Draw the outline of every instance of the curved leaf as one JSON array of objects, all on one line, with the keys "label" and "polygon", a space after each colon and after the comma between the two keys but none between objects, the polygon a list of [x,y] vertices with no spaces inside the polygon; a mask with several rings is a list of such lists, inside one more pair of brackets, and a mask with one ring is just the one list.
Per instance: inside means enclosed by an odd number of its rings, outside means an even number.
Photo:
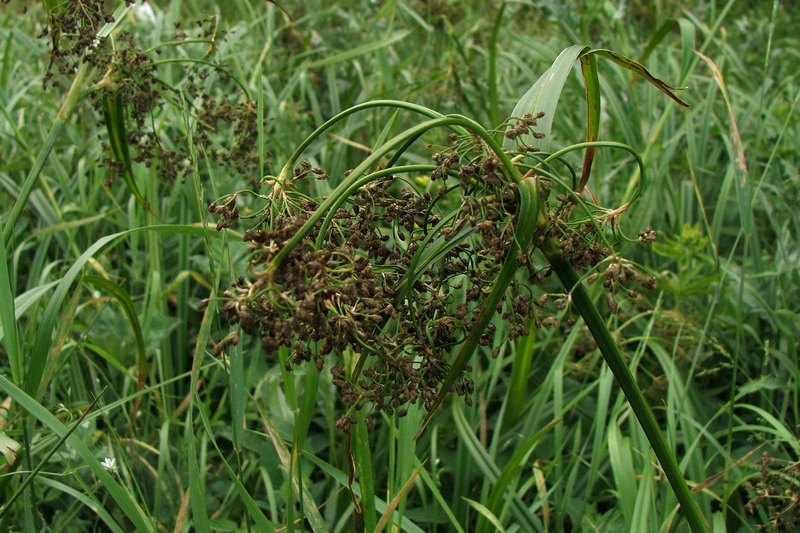
[{"label": "curved leaf", "polygon": [[213,235],[217,234],[201,227],[182,225],[157,225],[131,229],[101,238],[86,250],[74,263],[60,281],[44,312],[38,325],[34,343],[25,354],[28,364],[24,378],[24,390],[35,398],[39,396],[46,386],[43,380],[44,370],[47,366],[50,358],[56,355],[50,353],[52,345],[52,335],[59,320],[61,307],[73,283],[83,268],[91,258],[103,248],[123,237],[135,233],[151,231],[192,235]]},{"label": "curved leaf", "polygon": [[139,203],[149,210],[148,204],[135,182],[127,140],[125,124],[124,107],[119,94],[112,96],[105,94],[102,99],[104,117],[109,138],[109,144],[115,160],[124,166],[123,178],[129,189]]},{"label": "curved leaf", "polygon": [[78,454],[106,489],[112,498],[135,526],[137,531],[155,532],[154,527],[149,522],[144,512],[132,498],[130,494],[101,464],[85,444],[82,439],[77,436],[51,413],[31,396],[0,374],[0,389],[10,396],[19,405],[61,438],[65,438],[66,444]]},{"label": "curved leaf", "polygon": [[96,276],[85,276],[82,280],[108,293],[114,297],[120,305],[131,326],[135,339],[137,351],[137,366],[140,385],[146,375],[146,361],[145,344],[141,326],[132,299],[126,290],[117,284],[109,280]]},{"label": "curved leaf", "polygon": [[[534,139],[531,134],[522,135],[519,139],[529,144],[536,144],[542,151],[550,151],[553,145],[552,134],[552,126],[556,110],[563,88],[576,60],[590,50],[589,46],[581,45],[574,45],[562,51],[550,67],[533,85],[518,102],[512,112],[512,117],[520,117],[527,113],[534,115],[542,111],[544,115],[539,121],[535,132],[545,134],[543,139]],[[509,150],[514,149],[517,144],[516,140],[505,138],[503,142],[503,148]],[[514,125],[509,125],[507,131],[511,129]]]},{"label": "curved leaf", "polygon": [[643,78],[683,107],[689,107],[689,104],[678,97],[673,91],[678,90],[678,88],[672,86],[654,76],[641,64],[616,52],[606,49],[593,49],[586,54],[597,54],[606,58],[629,70]]}]

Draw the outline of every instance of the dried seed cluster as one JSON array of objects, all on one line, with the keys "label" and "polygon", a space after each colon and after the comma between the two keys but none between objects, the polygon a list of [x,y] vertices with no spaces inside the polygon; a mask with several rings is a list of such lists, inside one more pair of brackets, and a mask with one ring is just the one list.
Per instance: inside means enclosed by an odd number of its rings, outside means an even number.
[{"label": "dried seed cluster", "polygon": [[[654,291],[656,287],[656,277],[642,273],[637,265],[618,256],[604,242],[602,229],[596,221],[571,220],[575,206],[571,198],[563,195],[556,195],[555,198],[560,204],[551,208],[551,223],[548,234],[558,246],[563,256],[575,271],[595,271],[586,278],[589,283],[593,283],[602,276],[603,286],[607,291],[606,298],[607,309],[614,314],[618,313],[619,306],[617,297],[622,294],[626,298],[637,299],[640,290]],[[639,233],[639,242],[648,244],[656,239],[655,231],[648,226]]]},{"label": "dried seed cluster", "polygon": [[[185,77],[172,84],[165,83],[159,69],[160,55],[170,47],[155,46],[145,50],[138,45],[135,35],[128,31],[116,32],[113,37],[97,38],[97,33],[102,26],[114,20],[102,0],[83,0],[79,2],[65,2],[51,16],[42,36],[49,36],[52,44],[50,63],[45,78],[45,86],[61,85],[64,76],[73,75],[81,63],[87,63],[93,68],[95,89],[90,96],[101,126],[114,117],[104,116],[104,99],[113,98],[125,111],[125,140],[133,161],[156,168],[160,177],[169,181],[183,178],[191,169],[191,156],[184,131],[170,128],[169,122],[159,120],[166,107],[177,105],[194,118],[193,139],[209,160],[219,163],[228,171],[243,176],[252,176],[258,172],[260,161],[257,143],[259,127],[255,103],[248,98],[237,97],[224,66],[214,60],[224,34],[218,30],[216,17],[197,20],[189,29],[180,29],[181,24],[176,24],[173,42],[185,40],[204,43],[182,46],[182,50],[195,50],[202,47],[202,61],[194,62],[184,71]],[[110,155],[103,162],[112,177],[125,171],[123,163]],[[209,83],[208,78],[213,73],[219,74],[214,84]],[[104,153],[111,153],[108,143],[103,142]]]},{"label": "dried seed cluster", "polygon": [[756,527],[760,531],[796,531],[800,524],[800,492],[797,488],[800,481],[800,462],[796,462],[787,464],[765,452],[758,461],[758,476],[744,484],[744,488],[750,496],[745,508],[748,512],[754,514],[762,510],[766,510],[768,522]]},{"label": "dried seed cluster", "polygon": [[[97,32],[106,24],[114,21],[113,15],[107,11],[104,0],[65,1],[59,4],[59,8],[50,12],[48,22],[39,37],[49,37],[51,42],[50,62],[43,81],[45,87],[59,85],[59,80],[55,75],[56,73],[69,76],[76,73],[82,61],[96,62],[95,56],[107,54],[108,44],[107,39],[97,39]],[[126,0],[127,5],[133,4],[134,0]]]},{"label": "dried seed cluster", "polygon": [[[319,206],[296,191],[297,180],[308,175],[325,178],[327,173],[306,163],[297,166],[292,182],[284,182],[271,197],[273,217],[266,216],[259,226],[245,232],[244,238],[251,246],[251,276],[239,279],[227,292],[224,313],[229,321],[240,324],[245,332],[259,336],[265,352],[274,353],[282,346],[290,351],[287,367],[313,360],[319,370],[327,363],[347,410],[338,425],[346,430],[354,422],[351,407],[404,415],[408,405],[419,402],[431,407],[450,368],[451,353],[471,330],[513,240],[516,190],[501,173],[499,162],[476,145],[465,155],[451,149],[432,155],[437,168],[431,180],[457,180],[459,186],[442,185],[433,195],[407,186],[395,176],[381,178],[360,189],[334,215],[326,234],[319,240],[320,224],[284,258],[278,270],[266,266]],[[501,315],[509,324],[506,335],[511,339],[527,334],[526,322],[534,313],[530,295],[509,296]],[[212,204],[209,211],[223,216],[218,227],[227,227],[237,220],[235,198],[229,196]],[[474,385],[465,371],[451,390],[468,398]],[[479,341],[482,346],[493,346],[497,327],[491,323]],[[434,241],[447,250],[434,258],[424,246]],[[445,205],[454,206],[456,213],[446,224],[440,224]]]},{"label": "dried seed cluster", "polygon": [[[297,165],[291,179],[276,180],[260,225],[245,232],[244,240],[250,244],[250,275],[237,280],[225,294],[224,314],[231,323],[238,323],[247,334],[258,336],[267,354],[288,351],[287,368],[312,360],[319,371],[327,364],[346,408],[337,425],[346,430],[356,421],[352,411],[363,408],[403,416],[411,403],[433,407],[448,374],[453,353],[475,327],[483,305],[514,242],[518,188],[506,177],[499,159],[476,136],[451,135],[452,146],[434,153],[429,192],[420,191],[393,175],[366,184],[343,203],[324,226],[320,221],[284,258],[277,269],[270,263],[321,205],[297,191],[304,177],[328,178],[325,171],[306,162]],[[548,267],[535,267],[528,250],[517,252],[522,274],[512,281],[503,303],[479,339],[479,344],[496,356],[502,343],[528,334],[530,320],[540,327],[570,327],[573,321],[562,322],[554,315],[568,305],[568,295],[533,295],[531,286],[544,286],[553,271]],[[578,269],[593,267],[611,255],[600,243],[596,224],[572,224],[563,203],[547,208],[553,225],[543,235],[555,237],[568,260]],[[221,216],[218,228],[229,227],[239,220],[235,194],[212,203],[210,211]],[[474,385],[466,368],[449,391],[462,395],[469,404]],[[624,262],[608,268],[610,283],[618,285],[636,278]],[[512,133],[519,136],[535,125],[541,115],[523,117]],[[549,189],[542,186],[542,201],[547,206]]]}]

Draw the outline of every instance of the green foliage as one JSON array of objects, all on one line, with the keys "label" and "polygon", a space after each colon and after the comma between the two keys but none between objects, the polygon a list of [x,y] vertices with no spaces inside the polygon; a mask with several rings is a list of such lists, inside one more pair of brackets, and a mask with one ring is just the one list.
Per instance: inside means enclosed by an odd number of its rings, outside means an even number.
[{"label": "green foliage", "polygon": [[[683,477],[713,531],[787,531],[797,524],[800,316],[798,126],[797,6],[784,3],[580,2],[469,2],[401,0],[386,2],[123,2],[3,3],[0,25],[0,530],[347,531],[464,531],[687,530]],[[237,287],[305,272],[356,232],[356,211],[373,214],[373,231],[331,263],[340,293],[355,285],[370,234],[398,258],[384,262],[371,258],[371,283],[384,284],[386,306],[366,314],[360,297],[325,309],[324,318],[365,314],[342,331],[365,334],[320,357],[319,342],[299,354],[292,343],[268,347],[230,322]],[[444,371],[420,384],[418,401],[377,409],[395,390],[348,404],[347,394],[394,382],[358,376],[395,353],[417,359],[426,348],[436,353]],[[283,232],[303,255],[241,242],[251,230],[280,231],[287,219],[298,223]],[[285,283],[279,292],[263,291],[290,320],[303,295]],[[687,111],[652,88],[651,83],[691,105]],[[385,311],[406,302],[406,314]]]}]

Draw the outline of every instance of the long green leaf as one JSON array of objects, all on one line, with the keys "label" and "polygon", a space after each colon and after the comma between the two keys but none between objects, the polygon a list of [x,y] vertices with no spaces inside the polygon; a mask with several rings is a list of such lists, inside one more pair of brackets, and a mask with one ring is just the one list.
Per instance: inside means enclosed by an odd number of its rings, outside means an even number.
[{"label": "long green leaf", "polygon": [[[29,308],[43,297],[47,292],[58,284],[58,281],[53,281],[33,288],[18,296],[14,300],[15,319],[19,320]],[[2,327],[0,327],[0,339],[4,338],[4,331]]]},{"label": "long green leaf", "polygon": [[111,497],[134,525],[137,531],[155,532],[156,530],[140,507],[133,499],[131,495],[101,464],[80,438],[70,433],[69,429],[43,406],[32,397],[0,374],[0,389],[10,396],[18,404],[60,437],[66,437],[66,444],[77,453],[103,485]]},{"label": "long green leaf", "polygon": [[89,68],[87,63],[82,63],[75,76],[69,90],[52,126],[41,148],[31,169],[22,185],[19,195],[12,208],[3,231],[4,246],[10,247],[15,226],[30,196],[54,146],[66,124],[69,117],[77,105]]},{"label": "long green leaf", "polygon": [[[527,113],[534,115],[542,111],[545,115],[538,121],[537,132],[545,135],[543,139],[535,139],[528,133],[520,139],[545,151],[550,151],[554,145],[552,137],[552,127],[556,110],[563,88],[576,60],[590,48],[583,45],[574,45],[562,51],[550,67],[530,88],[517,103],[512,113],[512,117],[520,117]],[[513,150],[519,141],[506,138],[502,147],[508,150]],[[512,128],[514,124],[509,124],[508,129]]]},{"label": "long green leaf", "polygon": [[106,292],[116,299],[129,322],[135,338],[137,353],[137,367],[139,374],[139,379],[142,379],[146,372],[147,365],[145,349],[145,343],[141,325],[133,302],[128,292],[123,288],[117,284],[104,278],[96,276],[84,276],[83,281],[88,283]]},{"label": "long green leaf", "polygon": [[[301,452],[304,457],[316,465],[324,472],[330,476],[341,486],[345,488],[351,488],[358,497],[362,497],[363,493],[360,483],[356,482],[350,485],[347,474],[339,470],[312,453],[305,450]],[[400,525],[403,530],[413,533],[421,533],[424,531],[417,526],[406,517],[402,517],[400,521]],[[386,511],[388,504],[380,498],[375,497],[375,507],[377,511],[382,513]]]},{"label": "long green leaf", "polygon": [[92,494],[88,494],[75,489],[61,482],[40,475],[37,482],[42,485],[48,486],[54,489],[62,492],[74,498],[81,503],[88,509],[97,514],[106,526],[114,533],[125,533],[125,530],[119,525],[96,497]]},{"label": "long green leaf", "polygon": [[312,69],[335,64],[346,61],[365,54],[388,46],[403,39],[409,35],[410,31],[399,31],[387,37],[344,51],[337,54],[329,55],[322,59],[307,62],[301,66],[305,69]]},{"label": "long green leaf", "polygon": [[[537,126],[536,132],[544,135],[544,139],[535,139],[532,134],[523,135],[520,139],[545,151],[553,151],[552,126],[557,106],[566,81],[576,60],[580,60],[585,84],[585,93],[587,109],[587,123],[586,142],[592,142],[598,139],[600,112],[600,91],[595,54],[606,58],[643,78],[682,106],[688,107],[687,103],[680,99],[674,92],[675,88],[651,74],[643,65],[616,52],[605,49],[594,49],[581,45],[575,45],[562,51],[551,66],[533,85],[518,102],[512,113],[512,117],[520,117],[527,113],[534,115],[540,112],[544,113]],[[585,154],[581,179],[577,192],[582,192],[589,178],[595,149],[588,147]],[[504,139],[504,149],[513,150],[518,141],[513,139]],[[514,124],[509,124],[507,131],[514,127]]]},{"label": "long green leaf", "polygon": [[268,520],[259,506],[247,489],[241,481],[229,462],[225,459],[225,455],[216,442],[210,421],[203,409],[198,409],[198,413],[202,422],[202,424],[212,444],[216,450],[219,458],[235,490],[244,504],[250,517],[255,523],[258,532],[270,533],[276,530],[275,525]]},{"label": "long green leaf", "polygon": [[259,414],[268,437],[274,448],[283,469],[292,486],[292,490],[302,494],[305,517],[308,521],[312,529],[316,533],[322,533],[329,529],[320,513],[319,508],[307,486],[301,486],[297,479],[291,476],[293,461],[299,461],[300,453],[297,448],[291,453],[281,437],[278,431],[271,422],[261,406],[258,402],[253,402]]},{"label": "long green leaf", "polygon": [[[5,347],[14,381],[18,383],[22,380],[23,365],[22,360],[22,349],[19,338],[16,319],[17,315],[9,271],[3,236],[0,233],[0,339]],[[8,332],[4,339],[3,332]]]},{"label": "long green leaf", "polygon": [[[23,183],[18,197],[12,208],[3,231],[3,240],[6,246],[11,246],[11,240],[15,226],[31,194],[49,156],[55,144],[81,97],[84,84],[91,70],[88,62],[82,62],[75,75],[62,105],[28,175]],[[97,37],[102,39],[108,36],[124,17],[130,7],[125,2],[117,8],[113,15],[113,20],[103,25],[97,33]],[[57,10],[61,3],[54,0],[44,0],[47,9]]]},{"label": "long green leaf", "polygon": [[[194,392],[190,396],[190,404],[186,416],[185,437],[188,444],[188,451],[187,458],[189,474],[190,503],[194,525],[199,533],[205,533],[211,530],[206,500],[206,489],[202,473],[206,469],[199,464],[199,454],[197,449],[194,414],[196,396]],[[217,311],[217,302],[212,291],[209,303],[204,311],[196,341],[193,350],[190,377],[190,390],[196,391],[199,386],[200,369],[205,355],[205,347],[210,337],[212,324]],[[216,277],[220,276],[218,270]]]},{"label": "long green leaf", "polygon": [[606,49],[594,49],[586,53],[600,55],[625,68],[649,82],[680,105],[684,107],[689,107],[688,103],[679,98],[674,92],[677,88],[670,85],[654,76],[641,64],[614,51]]},{"label": "long green leaf", "polygon": [[[520,474],[522,461],[530,454],[534,447],[557,423],[561,421],[560,417],[547,424],[524,442],[516,447],[516,451],[508,463],[504,466],[497,479],[486,504],[487,508],[491,513],[496,514],[500,512],[504,498],[512,494],[509,488],[514,477]],[[576,397],[575,401],[571,402],[570,408],[576,403],[578,399],[583,398],[588,392],[590,388],[586,387],[584,391]],[[485,531],[485,529],[480,529],[480,524],[478,531]]]},{"label": "long green leaf", "polygon": [[64,443],[80,425],[84,420],[90,411],[93,410],[102,394],[107,389],[105,388],[101,392],[84,411],[78,419],[74,421],[66,434],[62,435],[59,439],[44,456],[36,467],[26,476],[20,485],[11,496],[7,498],[0,510],[0,520],[6,514],[10,507],[16,500],[35,479],[54,454],[61,448]]},{"label": "long green leaf", "polygon": [[[587,130],[586,135],[586,142],[593,142],[598,140],[600,116],[600,88],[596,62],[593,55],[587,54],[580,58],[582,72],[585,84],[585,96],[587,112],[586,123]],[[583,164],[581,178],[576,192],[581,195],[588,181],[596,148],[590,147],[586,149]]]},{"label": "long green leaf", "polygon": [[56,355],[50,353],[52,345],[52,336],[59,319],[61,307],[73,283],[89,260],[104,247],[115,242],[125,236],[141,232],[152,231],[162,233],[172,233],[203,236],[217,234],[203,228],[183,225],[158,225],[131,229],[104,237],[98,240],[83,253],[70,268],[58,284],[37,326],[37,332],[34,343],[25,355],[28,365],[24,379],[24,390],[33,397],[38,397],[47,385],[43,382],[44,370],[48,365],[50,357]]},{"label": "long green leaf", "polygon": [[104,94],[102,99],[104,117],[109,138],[109,144],[112,154],[117,162],[121,163],[124,167],[123,176],[125,183],[138,202],[144,207],[149,209],[147,202],[136,184],[127,140],[125,121],[125,107],[122,102],[120,94],[113,95]]},{"label": "long green leaf", "polygon": [[528,320],[528,334],[517,340],[514,351],[511,373],[511,378],[506,398],[505,410],[503,412],[503,431],[508,430],[517,422],[527,399],[526,395],[530,371],[534,355],[534,349],[536,342],[537,328],[534,320]]},{"label": "long green leaf", "polygon": [[[490,482],[496,483],[501,474],[501,470],[483,447],[469,426],[460,403],[453,403],[452,415],[459,435],[472,458],[483,474]],[[523,531],[539,531],[543,529],[540,521],[536,515],[530,511],[520,497],[515,494],[511,496],[511,508]]]},{"label": "long green leaf", "polygon": [[377,519],[375,503],[376,498],[372,462],[372,455],[370,449],[368,432],[364,413],[359,413],[359,419],[353,430],[353,453],[358,473],[358,477],[361,488],[361,495],[360,502],[361,512],[364,522],[365,531],[374,531],[377,525]]}]

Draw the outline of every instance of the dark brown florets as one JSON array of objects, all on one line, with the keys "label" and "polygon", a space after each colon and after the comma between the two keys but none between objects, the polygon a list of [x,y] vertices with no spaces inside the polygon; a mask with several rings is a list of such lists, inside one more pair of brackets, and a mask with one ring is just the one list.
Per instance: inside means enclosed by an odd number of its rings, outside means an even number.
[{"label": "dark brown florets", "polygon": [[[321,247],[314,247],[320,224],[284,258],[278,269],[267,266],[317,207],[307,205],[305,210],[277,209],[278,215],[243,233],[251,248],[251,279],[240,279],[227,290],[223,313],[230,322],[239,323],[245,332],[260,336],[262,347],[272,354],[281,346],[292,351],[286,366],[290,368],[309,360],[322,369],[326,360],[332,361],[331,374],[346,407],[370,406],[373,410],[403,415],[409,404],[420,402],[431,408],[450,369],[449,356],[471,328],[513,239],[513,219],[508,216],[508,208],[516,203],[515,195],[504,189],[504,179],[495,160],[471,163],[465,172],[455,152],[437,154],[434,158],[441,166],[469,176],[470,187],[493,192],[486,200],[463,199],[460,215],[453,222],[448,233],[471,227],[476,246],[458,242],[436,263],[410,273],[409,269],[419,265],[418,248],[438,219],[432,195],[401,186],[393,175],[366,185],[331,217],[331,224]],[[533,315],[529,296],[510,298],[505,318],[511,323],[509,337],[514,338],[527,334],[526,320]],[[211,204],[208,210],[221,216],[220,224],[225,228],[237,220],[236,195],[230,195]],[[452,392],[469,396],[475,387],[465,373],[453,383]],[[296,181],[307,175],[326,176],[325,171],[303,162],[292,175]],[[492,323],[481,336],[481,345],[492,346],[497,328]],[[346,414],[337,424],[345,429],[353,423]],[[358,361],[347,366],[337,361],[347,358]],[[458,312],[450,313],[454,301]],[[361,370],[353,373],[353,364]]]},{"label": "dark brown florets", "polygon": [[[182,178],[193,169],[192,156],[188,146],[174,141],[186,136],[184,131],[159,130],[156,126],[158,116],[166,106],[177,105],[193,117],[193,140],[203,151],[203,156],[244,177],[256,175],[268,154],[259,155],[257,134],[264,124],[258,124],[255,103],[246,96],[231,96],[239,93],[226,87],[221,93],[212,93],[206,80],[212,72],[218,74],[218,86],[231,85],[231,79],[223,65],[214,61],[219,41],[223,36],[214,17],[199,20],[191,30],[175,32],[174,41],[204,41],[203,45],[193,44],[180,48],[187,51],[202,48],[203,59],[191,65],[183,79],[171,84],[164,83],[158,67],[164,47],[140,48],[134,33],[127,31],[115,33],[112,46],[111,37],[100,37],[99,31],[105,24],[114,22],[114,18],[106,9],[107,2],[99,0],[61,2],[49,15],[49,22],[42,35],[49,37],[51,44],[50,62],[44,80],[44,87],[61,85],[65,79],[74,75],[82,64],[89,64],[95,90],[89,95],[100,122],[111,130],[124,131],[125,152],[130,152],[130,160],[156,169],[159,176],[170,181]],[[105,153],[110,154],[104,161],[111,177],[127,172],[126,162],[120,160],[119,151],[112,150],[110,143],[103,143]],[[116,117],[107,115],[107,102],[110,98],[121,111]]]},{"label": "dark brown florets", "polygon": [[743,486],[747,492],[749,500],[745,506],[747,513],[755,514],[760,511],[766,514],[768,522],[757,526],[758,531],[796,531],[800,523],[800,493],[797,489],[800,478],[800,462],[791,462],[783,461],[764,452],[758,461],[758,474]]},{"label": "dark brown florets", "polygon": [[544,113],[539,111],[536,115],[532,115],[529,113],[524,114],[521,118],[517,120],[513,127],[509,128],[505,133],[505,137],[513,140],[525,134],[530,134],[536,139],[540,139],[544,138],[544,133],[533,131],[537,124],[539,119],[544,118]]},{"label": "dark brown florets", "polygon": [[[287,253],[281,251],[319,207],[296,190],[311,176],[325,178],[328,172],[303,161],[273,190],[270,209],[260,225],[244,232],[244,241],[250,244],[250,276],[233,284],[225,294],[224,315],[248,333],[260,337],[263,349],[272,355],[281,347],[290,351],[287,369],[312,360],[318,371],[326,365],[347,409],[336,425],[346,431],[354,424],[353,409],[367,409],[403,416],[411,403],[433,408],[443,392],[454,392],[468,399],[475,386],[464,369],[447,391],[441,389],[451,370],[451,357],[477,324],[487,295],[491,292],[502,265],[515,243],[517,190],[497,155],[487,151],[479,138],[452,135],[453,148],[434,153],[431,181],[449,180],[453,185],[444,185],[434,194],[418,190],[396,176],[388,176],[366,184],[320,221]],[[533,327],[570,328],[574,321],[559,314],[568,307],[569,294],[535,295],[530,287],[547,283],[553,269],[535,265],[529,250],[517,250],[520,269],[529,274],[512,280],[507,295],[496,311],[497,320],[489,323],[479,337],[479,345],[496,358],[502,344],[530,334]],[[603,245],[597,224],[570,221],[570,211],[563,202],[546,207],[551,223],[543,237],[553,237],[569,262],[578,269],[594,269],[613,255]],[[235,195],[214,202],[209,209],[222,217],[224,227],[237,221]],[[630,281],[643,281],[619,260],[608,271],[614,290]],[[529,130],[542,115],[523,117],[521,124]],[[450,222],[428,235],[445,214]],[[542,187],[542,202],[547,205],[548,187]],[[610,289],[609,307],[616,310],[616,301]],[[282,260],[277,268],[272,262],[280,253]]]}]

